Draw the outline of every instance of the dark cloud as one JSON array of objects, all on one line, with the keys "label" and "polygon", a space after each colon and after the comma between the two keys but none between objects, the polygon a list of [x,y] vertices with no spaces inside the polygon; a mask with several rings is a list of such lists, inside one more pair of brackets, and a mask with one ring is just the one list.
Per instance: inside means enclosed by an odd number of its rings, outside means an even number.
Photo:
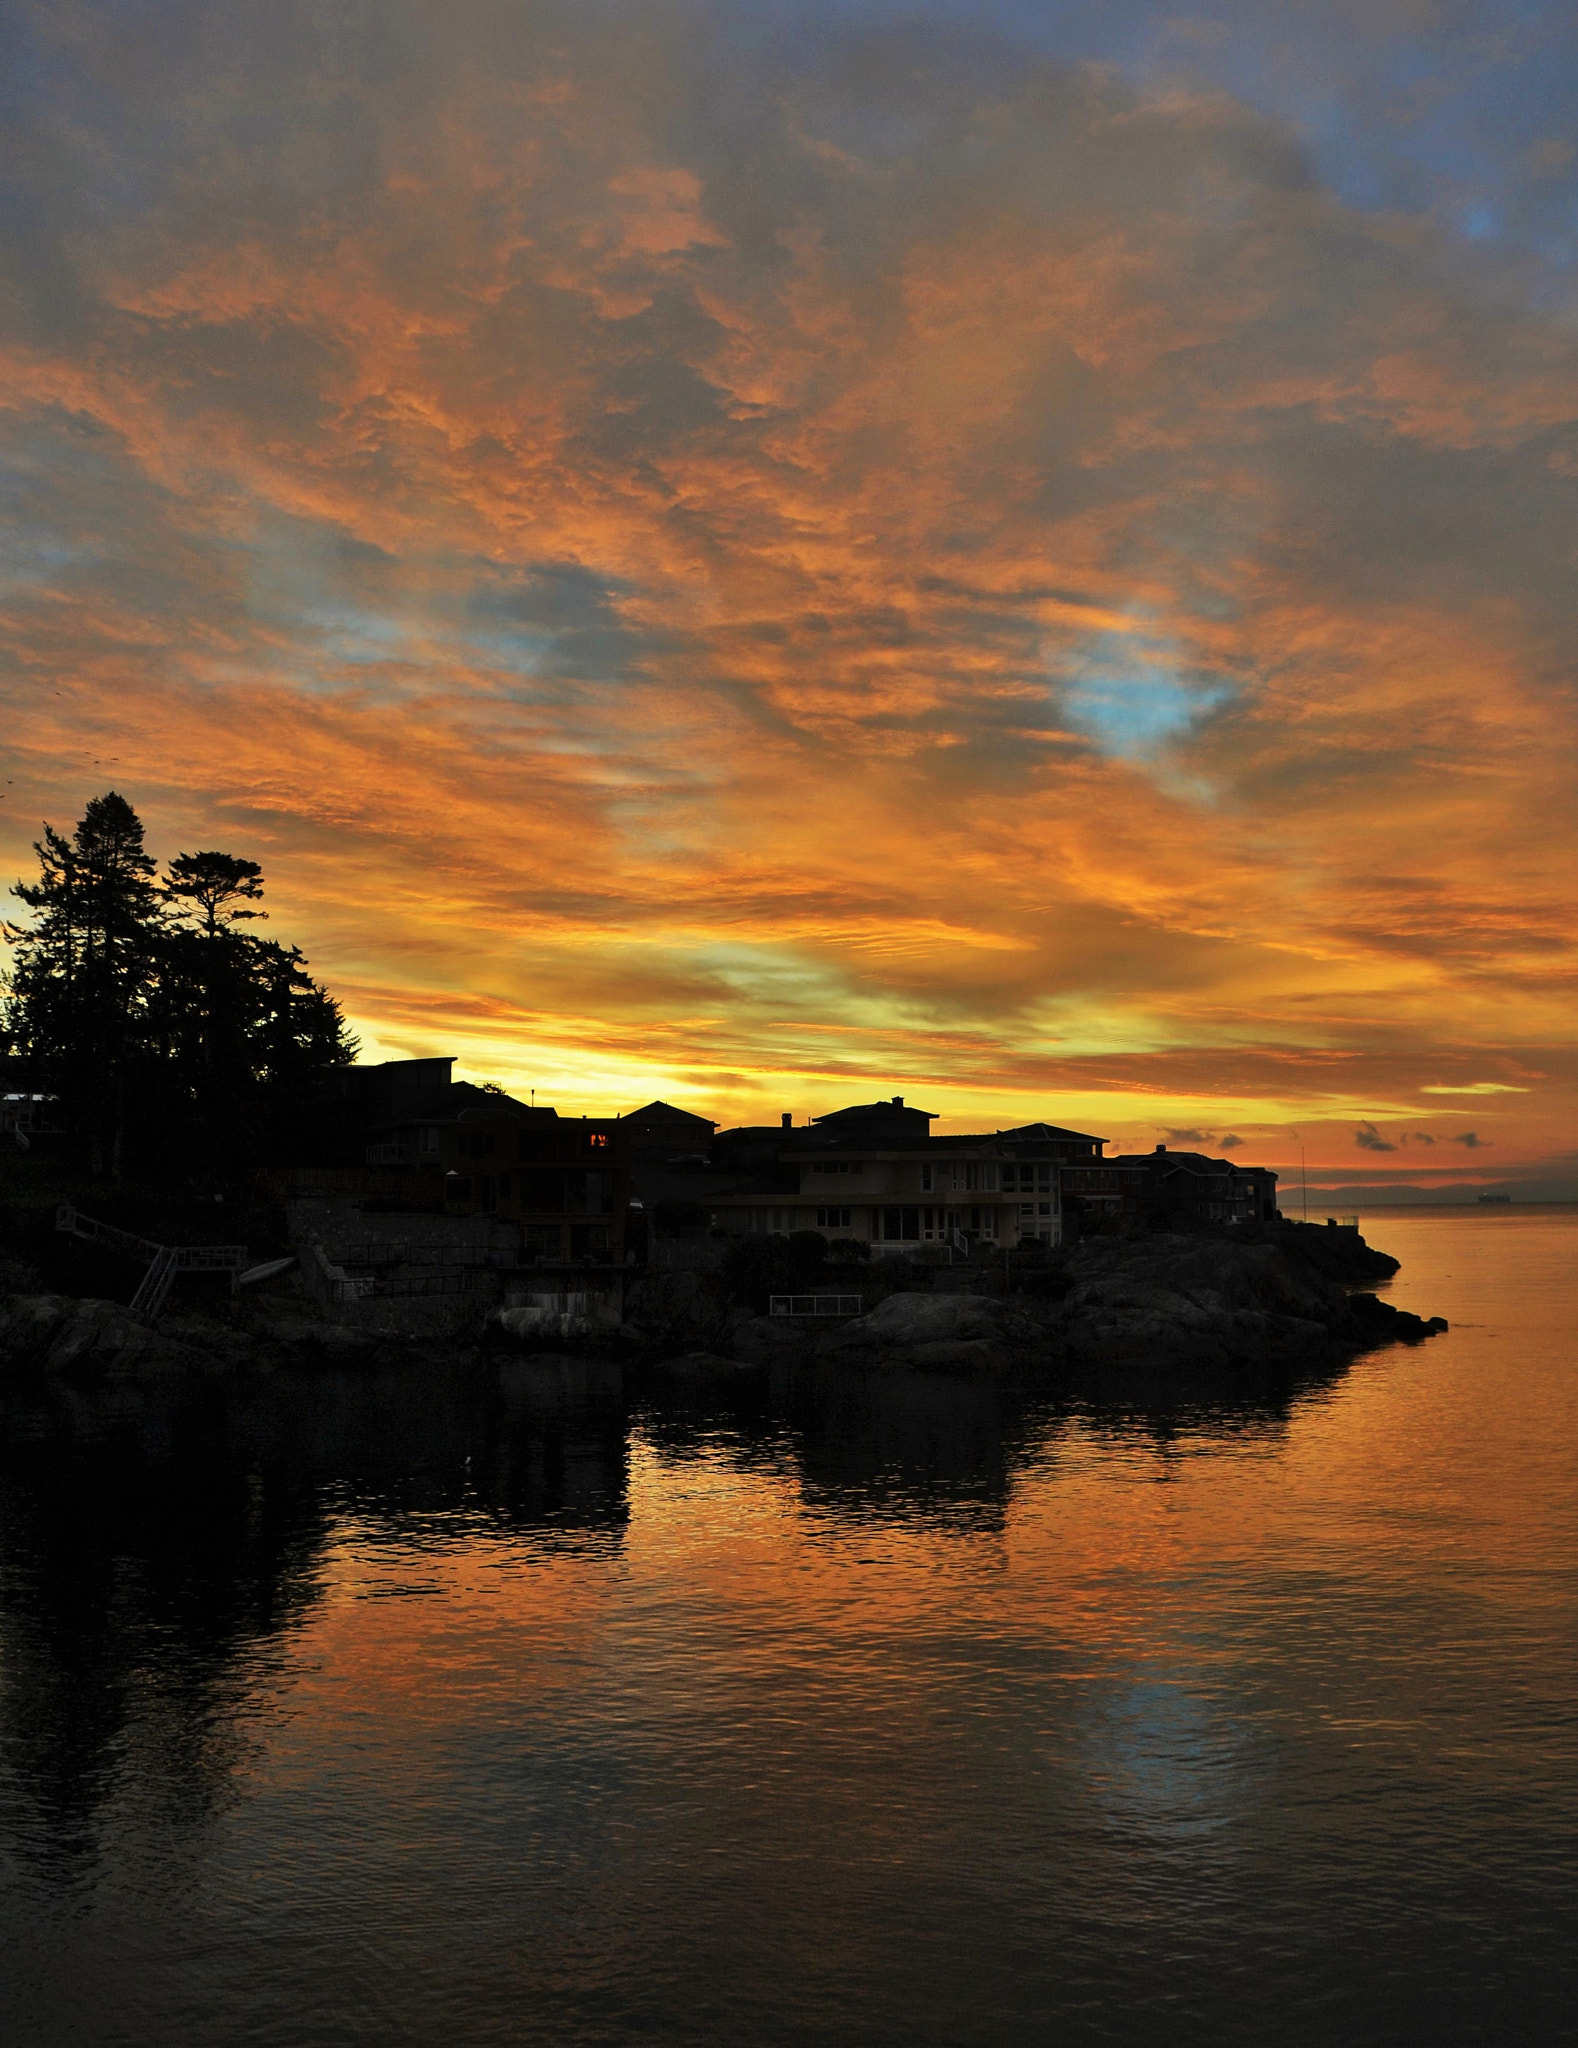
[{"label": "dark cloud", "polygon": [[1232,1133],[1226,1133],[1218,1141],[1219,1150],[1224,1153],[1241,1148],[1246,1142],[1242,1137]]},{"label": "dark cloud", "polygon": [[1375,1153],[1387,1153],[1396,1151],[1398,1147],[1394,1143],[1383,1138],[1372,1122],[1366,1122],[1354,1135],[1354,1143],[1358,1148]]},{"label": "dark cloud", "polygon": [[1479,1149],[1492,1141],[1482,1138],[1473,1130],[1454,1136],[1452,1142],[1467,1149]]}]

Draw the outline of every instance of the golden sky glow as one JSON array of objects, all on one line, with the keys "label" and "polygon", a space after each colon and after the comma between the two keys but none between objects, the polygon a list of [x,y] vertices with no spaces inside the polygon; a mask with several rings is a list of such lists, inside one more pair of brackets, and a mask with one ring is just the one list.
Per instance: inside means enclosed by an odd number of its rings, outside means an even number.
[{"label": "golden sky glow", "polygon": [[[1,859],[21,874],[41,817],[63,827],[105,786],[137,803],[160,854],[217,845],[264,862],[274,919],[344,1002],[369,1058],[454,1050],[463,1068],[577,1110],[630,1108],[656,1094],[732,1122],[902,1092],[961,1128],[1046,1114],[1137,1146],[1183,1131],[1286,1167],[1303,1142],[1328,1181],[1573,1180],[1573,673],[1578,364],[1570,297],[1521,245],[1460,231],[1431,205],[1367,204],[1336,186],[1297,120],[1215,80],[1093,64],[968,30],[824,26],[783,49],[749,41],[729,10],[447,4],[167,9],[162,19],[61,5],[28,17],[21,212],[0,319],[0,425],[7,456]],[[1544,180],[1564,166],[1521,132],[1506,147]]]}]

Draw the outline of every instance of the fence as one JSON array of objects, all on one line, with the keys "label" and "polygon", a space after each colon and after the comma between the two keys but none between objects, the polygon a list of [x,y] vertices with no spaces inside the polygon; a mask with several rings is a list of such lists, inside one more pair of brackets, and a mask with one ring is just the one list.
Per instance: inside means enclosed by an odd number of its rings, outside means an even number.
[{"label": "fence", "polygon": [[817,1317],[834,1317],[857,1316],[863,1312],[864,1301],[862,1295],[830,1294],[778,1294],[770,1296],[769,1311],[771,1316]]},{"label": "fence", "polygon": [[357,1283],[364,1291],[362,1298],[409,1298],[444,1295],[456,1295],[476,1291],[475,1274],[469,1270],[411,1275],[399,1275]]},{"label": "fence", "polygon": [[345,1266],[371,1267],[392,1265],[509,1268],[519,1263],[519,1253],[513,1247],[459,1242],[403,1241],[391,1240],[352,1245],[342,1254]]}]

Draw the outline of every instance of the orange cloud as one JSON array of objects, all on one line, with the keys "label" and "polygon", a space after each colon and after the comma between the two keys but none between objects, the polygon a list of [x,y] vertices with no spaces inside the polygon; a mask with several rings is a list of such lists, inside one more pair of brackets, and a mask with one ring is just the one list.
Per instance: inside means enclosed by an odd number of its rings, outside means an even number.
[{"label": "orange cloud", "polygon": [[[38,145],[51,190],[0,359],[19,544],[3,630],[7,858],[112,780],[145,809],[158,847],[227,841],[266,863],[277,911],[377,1050],[463,1046],[468,1064],[601,1108],[664,1090],[730,1115],[829,1104],[889,1079],[959,1120],[1077,1105],[1120,1130],[1329,1122],[1334,1159],[1357,1121],[1436,1116],[1427,1086],[1527,1072],[1526,1093],[1486,1098],[1482,1136],[1530,1158],[1571,1144],[1571,549],[1578,444],[1572,336],[1428,224],[1354,212],[1317,185],[1290,136],[1218,95],[1137,96],[1101,73],[1039,64],[967,78],[908,46],[905,63],[734,76],[723,121],[711,55],[658,16],[626,43],[566,12],[410,9],[423,61],[344,63],[283,37],[249,75],[193,49],[154,139],[106,133],[135,201],[89,207],[99,159],[63,130]],[[143,59],[99,25],[80,58],[131,93]]]}]

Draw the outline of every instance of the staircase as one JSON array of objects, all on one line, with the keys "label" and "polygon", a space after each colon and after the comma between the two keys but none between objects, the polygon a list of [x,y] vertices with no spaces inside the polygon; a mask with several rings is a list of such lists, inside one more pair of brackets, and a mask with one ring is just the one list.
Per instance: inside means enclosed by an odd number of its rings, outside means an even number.
[{"label": "staircase", "polygon": [[132,1313],[150,1324],[155,1320],[179,1272],[228,1272],[234,1294],[248,1266],[248,1251],[245,1245],[166,1246],[82,1214],[68,1203],[57,1208],[56,1229],[132,1258],[146,1267],[129,1307]]},{"label": "staircase", "polygon": [[157,1317],[176,1275],[178,1255],[174,1247],[159,1246],[153,1259],[148,1265],[130,1304],[132,1314],[150,1323]]}]

